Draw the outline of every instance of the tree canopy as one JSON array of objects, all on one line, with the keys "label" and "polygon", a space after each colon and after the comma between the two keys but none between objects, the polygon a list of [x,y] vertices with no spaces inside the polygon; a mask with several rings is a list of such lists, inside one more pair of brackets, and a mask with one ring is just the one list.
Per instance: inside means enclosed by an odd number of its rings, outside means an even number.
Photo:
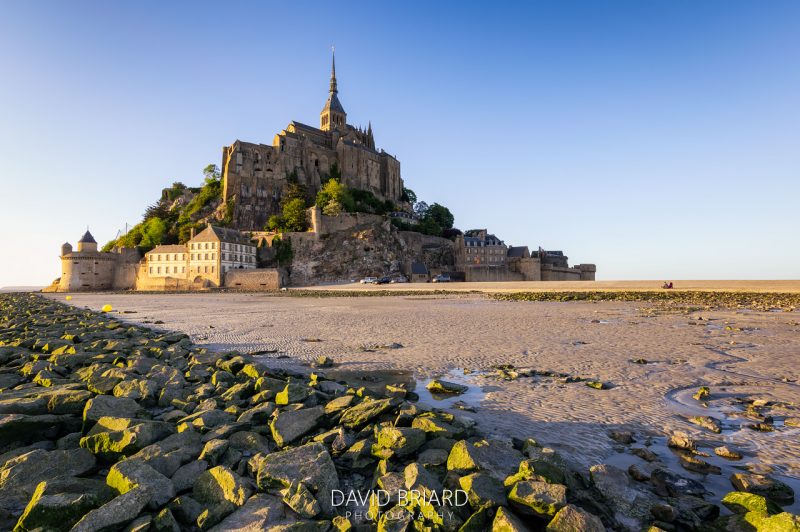
[{"label": "tree canopy", "polygon": [[352,196],[346,186],[335,179],[331,178],[322,187],[318,193],[316,199],[316,204],[326,215],[334,215],[324,211],[327,209],[332,212],[337,208],[331,205],[331,203],[338,205],[339,213],[343,209],[347,211],[352,211],[355,206]]}]

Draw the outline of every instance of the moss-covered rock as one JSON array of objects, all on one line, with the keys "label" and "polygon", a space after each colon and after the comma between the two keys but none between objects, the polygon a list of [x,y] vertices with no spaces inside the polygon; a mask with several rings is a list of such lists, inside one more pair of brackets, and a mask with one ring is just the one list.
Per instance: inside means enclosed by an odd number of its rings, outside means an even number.
[{"label": "moss-covered rock", "polygon": [[192,494],[194,499],[207,504],[216,504],[226,501],[237,507],[242,506],[250,495],[250,491],[241,477],[225,466],[216,466],[200,474],[194,484]]},{"label": "moss-covered rock", "polygon": [[428,383],[426,387],[431,393],[440,394],[462,394],[468,390],[468,386],[437,379],[435,379]]},{"label": "moss-covered rock", "polygon": [[566,505],[566,487],[563,485],[537,481],[521,481],[514,485],[508,495],[508,499],[514,507],[522,512],[545,518],[552,518],[562,508]]},{"label": "moss-covered rock", "polygon": [[360,428],[371,420],[389,410],[392,406],[392,402],[390,398],[382,399],[374,399],[366,398],[360,403],[344,411],[340,419],[340,423],[346,428],[351,429],[355,429]]},{"label": "moss-covered rock", "polygon": [[317,441],[295,448],[268,454],[260,463],[257,473],[257,482],[259,489],[263,490],[273,487],[289,487],[294,483],[301,482],[313,493],[321,508],[323,515],[329,515],[333,512],[332,499],[332,490],[339,488],[339,478],[335,467],[325,446]]},{"label": "moss-covered rock", "polygon": [[606,528],[603,524],[600,518],[576,506],[568,504],[559,510],[546,527],[546,531],[557,532],[605,532]]},{"label": "moss-covered rock", "polygon": [[150,522],[149,527],[142,529],[150,532],[180,532],[181,528],[169,508],[164,508],[155,515]]},{"label": "moss-covered rock", "polygon": [[275,416],[270,424],[270,428],[274,441],[281,447],[294,443],[301,437],[320,426],[325,417],[324,407],[318,406],[316,407],[281,411]]},{"label": "moss-covered rock", "polygon": [[515,515],[505,507],[499,507],[491,524],[491,532],[527,532],[529,529],[520,518]]},{"label": "moss-covered rock", "polygon": [[118,530],[131,521],[140,513],[151,499],[153,495],[148,488],[138,487],[115,498],[96,509],[90,511],[72,528],[70,532],[98,532],[106,530]]},{"label": "moss-covered rock", "polygon": [[710,395],[710,389],[706,386],[702,386],[694,393],[692,397],[696,400],[701,401],[708,399]]},{"label": "moss-covered rock", "polygon": [[122,456],[131,455],[152,444],[165,438],[174,432],[174,426],[164,422],[139,420],[106,416],[100,419],[92,428],[87,435],[80,440],[80,446],[95,454],[111,460],[115,460]]},{"label": "moss-covered rock", "polygon": [[447,461],[447,470],[462,474],[466,474],[478,471],[484,471],[501,481],[517,471],[522,455],[509,444],[495,440],[483,440],[472,442],[461,440],[452,446]]},{"label": "moss-covered rock", "polygon": [[275,401],[276,405],[286,405],[303,401],[309,396],[310,392],[308,387],[302,384],[291,383],[285,384],[284,388],[276,394]]},{"label": "moss-covered rock", "polygon": [[376,442],[372,450],[374,455],[384,458],[389,458],[394,455],[401,457],[407,456],[413,453],[426,442],[426,433],[421,429],[405,427],[389,427],[382,427],[377,433]]},{"label": "moss-covered rock", "polygon": [[131,459],[119,461],[111,467],[106,478],[106,483],[119,494],[124,494],[139,486],[145,487],[151,492],[152,496],[149,506],[154,509],[164,505],[175,495],[174,487],[170,479],[166,477],[142,461]]},{"label": "moss-covered rock", "polygon": [[728,492],[724,497],[721,502],[731,511],[738,514],[744,514],[752,511],[770,514],[776,514],[781,512],[780,507],[769,501],[763,496],[741,491]]},{"label": "moss-covered rock", "polygon": [[83,449],[61,450],[46,451],[41,449],[34,449],[6,461],[0,468],[0,492],[7,501],[17,501],[24,506],[28,501],[40,482],[62,476],[66,477],[82,475],[90,471],[95,467],[96,461],[94,455]]},{"label": "moss-covered rock", "polygon": [[325,404],[324,408],[326,414],[332,414],[343,410],[350,407],[355,399],[355,395],[344,395],[333,399]]},{"label": "moss-covered rock", "polygon": [[302,482],[296,482],[281,491],[285,504],[303,518],[312,519],[320,513],[320,507],[315,498]]},{"label": "moss-covered rock", "polygon": [[732,485],[739,491],[747,492],[763,496],[779,505],[787,505],[794,503],[794,492],[792,488],[786,484],[776,479],[763,475],[747,473],[734,473],[730,478]]},{"label": "moss-covered rock", "polygon": [[461,489],[467,492],[469,502],[473,509],[478,510],[489,507],[499,506],[503,506],[507,504],[506,492],[504,486],[499,480],[484,473],[479,472],[459,477],[459,484]]},{"label": "moss-covered rock", "polygon": [[20,532],[42,528],[48,530],[67,531],[89,511],[102,505],[115,496],[113,490],[100,481],[88,479],[80,479],[68,477],[61,477],[40,482],[14,528],[14,532]]},{"label": "moss-covered rock", "polygon": [[420,415],[413,419],[411,426],[421,430],[429,434],[433,437],[438,437],[457,438],[462,436],[464,431],[434,415]]}]

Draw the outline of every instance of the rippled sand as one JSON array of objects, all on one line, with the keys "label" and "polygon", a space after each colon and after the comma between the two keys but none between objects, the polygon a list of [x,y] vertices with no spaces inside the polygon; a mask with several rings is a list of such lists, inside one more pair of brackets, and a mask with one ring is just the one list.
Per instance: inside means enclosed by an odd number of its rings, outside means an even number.
[{"label": "rippled sand", "polygon": [[[607,431],[622,428],[634,430],[640,443],[650,435],[658,442],[667,430],[682,430],[708,441],[709,446],[727,444],[746,451],[742,464],[753,463],[774,468],[775,472],[800,478],[800,428],[780,427],[772,433],[760,433],[746,428],[714,434],[689,423],[681,416],[700,415],[727,416],[732,400],[741,397],[784,402],[785,415],[798,415],[800,404],[800,313],[733,311],[697,312],[647,312],[648,304],[619,302],[500,302],[481,295],[348,298],[311,298],[273,297],[262,294],[73,294],[71,303],[96,309],[110,303],[123,319],[139,323],[164,322],[153,326],[185,331],[196,343],[217,349],[236,349],[245,352],[276,350],[293,358],[278,358],[276,353],[264,357],[275,366],[291,366],[323,354],[332,356],[345,370],[410,369],[418,378],[485,370],[498,363],[563,373],[611,383],[610,390],[594,390],[581,383],[563,383],[558,378],[526,377],[511,381],[475,374],[461,378],[483,391],[476,413],[469,413],[485,431],[503,436],[532,437],[555,447],[575,461],[587,465],[613,459],[616,451]],[[691,398],[691,392],[705,384],[719,399],[705,408]],[[364,349],[364,347],[397,342],[400,349]],[[630,362],[644,357],[648,365]],[[63,294],[50,296],[64,301]]]}]

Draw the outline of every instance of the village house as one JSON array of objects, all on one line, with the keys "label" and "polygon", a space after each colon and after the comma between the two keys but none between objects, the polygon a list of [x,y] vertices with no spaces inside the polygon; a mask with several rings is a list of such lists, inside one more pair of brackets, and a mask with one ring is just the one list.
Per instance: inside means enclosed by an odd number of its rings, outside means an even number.
[{"label": "village house", "polygon": [[506,258],[508,247],[505,243],[494,235],[488,233],[486,229],[480,229],[471,234],[473,236],[463,236],[463,243],[465,254],[465,265],[504,266],[506,262]]},{"label": "village house", "polygon": [[464,273],[465,280],[474,282],[485,281],[501,282],[506,281],[568,281],[595,280],[596,266],[592,264],[580,264],[572,267],[568,266],[568,257],[561,251],[547,251],[540,248],[531,253],[527,246],[508,246],[500,239],[484,229],[470,231],[457,237],[454,244],[454,253],[456,270]]},{"label": "village house", "polygon": [[158,245],[145,255],[148,277],[185,277],[188,263],[188,256],[185,245]]},{"label": "village house", "polygon": [[237,230],[215,226],[209,224],[205,229],[190,239],[187,245],[189,258],[188,263],[188,279],[196,282],[198,278],[206,279],[213,286],[221,286],[225,275],[229,271],[237,269],[256,269],[256,247],[247,237]]}]

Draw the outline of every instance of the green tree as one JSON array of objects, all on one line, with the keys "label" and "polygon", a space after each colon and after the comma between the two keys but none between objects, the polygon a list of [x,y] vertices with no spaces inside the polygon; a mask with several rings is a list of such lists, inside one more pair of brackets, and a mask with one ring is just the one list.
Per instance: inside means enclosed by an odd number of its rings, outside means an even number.
[{"label": "green tree", "polygon": [[289,181],[287,185],[286,191],[282,198],[280,203],[282,208],[288,203],[294,200],[298,199],[302,201],[304,205],[306,205],[307,197],[307,190],[305,186],[298,183]]},{"label": "green tree", "polygon": [[442,227],[431,217],[423,217],[416,226],[416,230],[421,233],[434,236],[441,236],[442,231]]},{"label": "green tree", "polygon": [[284,266],[288,266],[291,262],[293,258],[293,254],[290,237],[283,240],[279,238],[275,238],[272,242],[272,246],[276,251],[275,257],[278,267]]},{"label": "green tree", "polygon": [[273,215],[269,217],[266,227],[267,230],[272,231],[280,231],[284,225],[284,221],[282,215]]},{"label": "green tree", "polygon": [[302,199],[296,198],[286,203],[283,208],[283,218],[284,222],[283,227],[286,231],[295,232],[299,232],[306,231],[308,227],[308,223],[305,203]]},{"label": "green tree", "polygon": [[[352,210],[353,206],[353,199],[347,187],[342,184],[333,178],[331,178],[324,184],[318,193],[316,199],[316,205],[324,211],[333,202],[338,204],[339,212],[343,209],[348,210]],[[335,210],[335,207],[331,209]]]},{"label": "green tree", "polygon": [[417,201],[417,196],[413,190],[404,187],[402,192],[401,201],[411,203],[413,206]]},{"label": "green tree", "polygon": [[203,169],[204,183],[207,184],[214,181],[220,181],[221,177],[220,169],[217,165],[212,163],[213,164],[209,164]]},{"label": "green tree", "polygon": [[383,201],[379,200],[373,193],[367,190],[351,189],[349,191],[353,200],[353,204],[352,208],[347,205],[343,205],[349,212],[363,212],[382,215],[393,211],[395,208],[392,202],[387,200]]},{"label": "green tree", "polygon": [[332,198],[325,206],[322,210],[322,213],[327,216],[338,216],[343,212],[342,205],[336,200]]},{"label": "green tree", "polygon": [[437,203],[435,203],[429,207],[425,216],[430,218],[443,229],[452,229],[454,222],[454,217],[450,211],[445,207]]},{"label": "green tree", "polygon": [[154,217],[147,220],[142,226],[142,237],[139,246],[142,247],[145,252],[162,243],[163,240],[167,232],[167,224],[160,218]]}]

